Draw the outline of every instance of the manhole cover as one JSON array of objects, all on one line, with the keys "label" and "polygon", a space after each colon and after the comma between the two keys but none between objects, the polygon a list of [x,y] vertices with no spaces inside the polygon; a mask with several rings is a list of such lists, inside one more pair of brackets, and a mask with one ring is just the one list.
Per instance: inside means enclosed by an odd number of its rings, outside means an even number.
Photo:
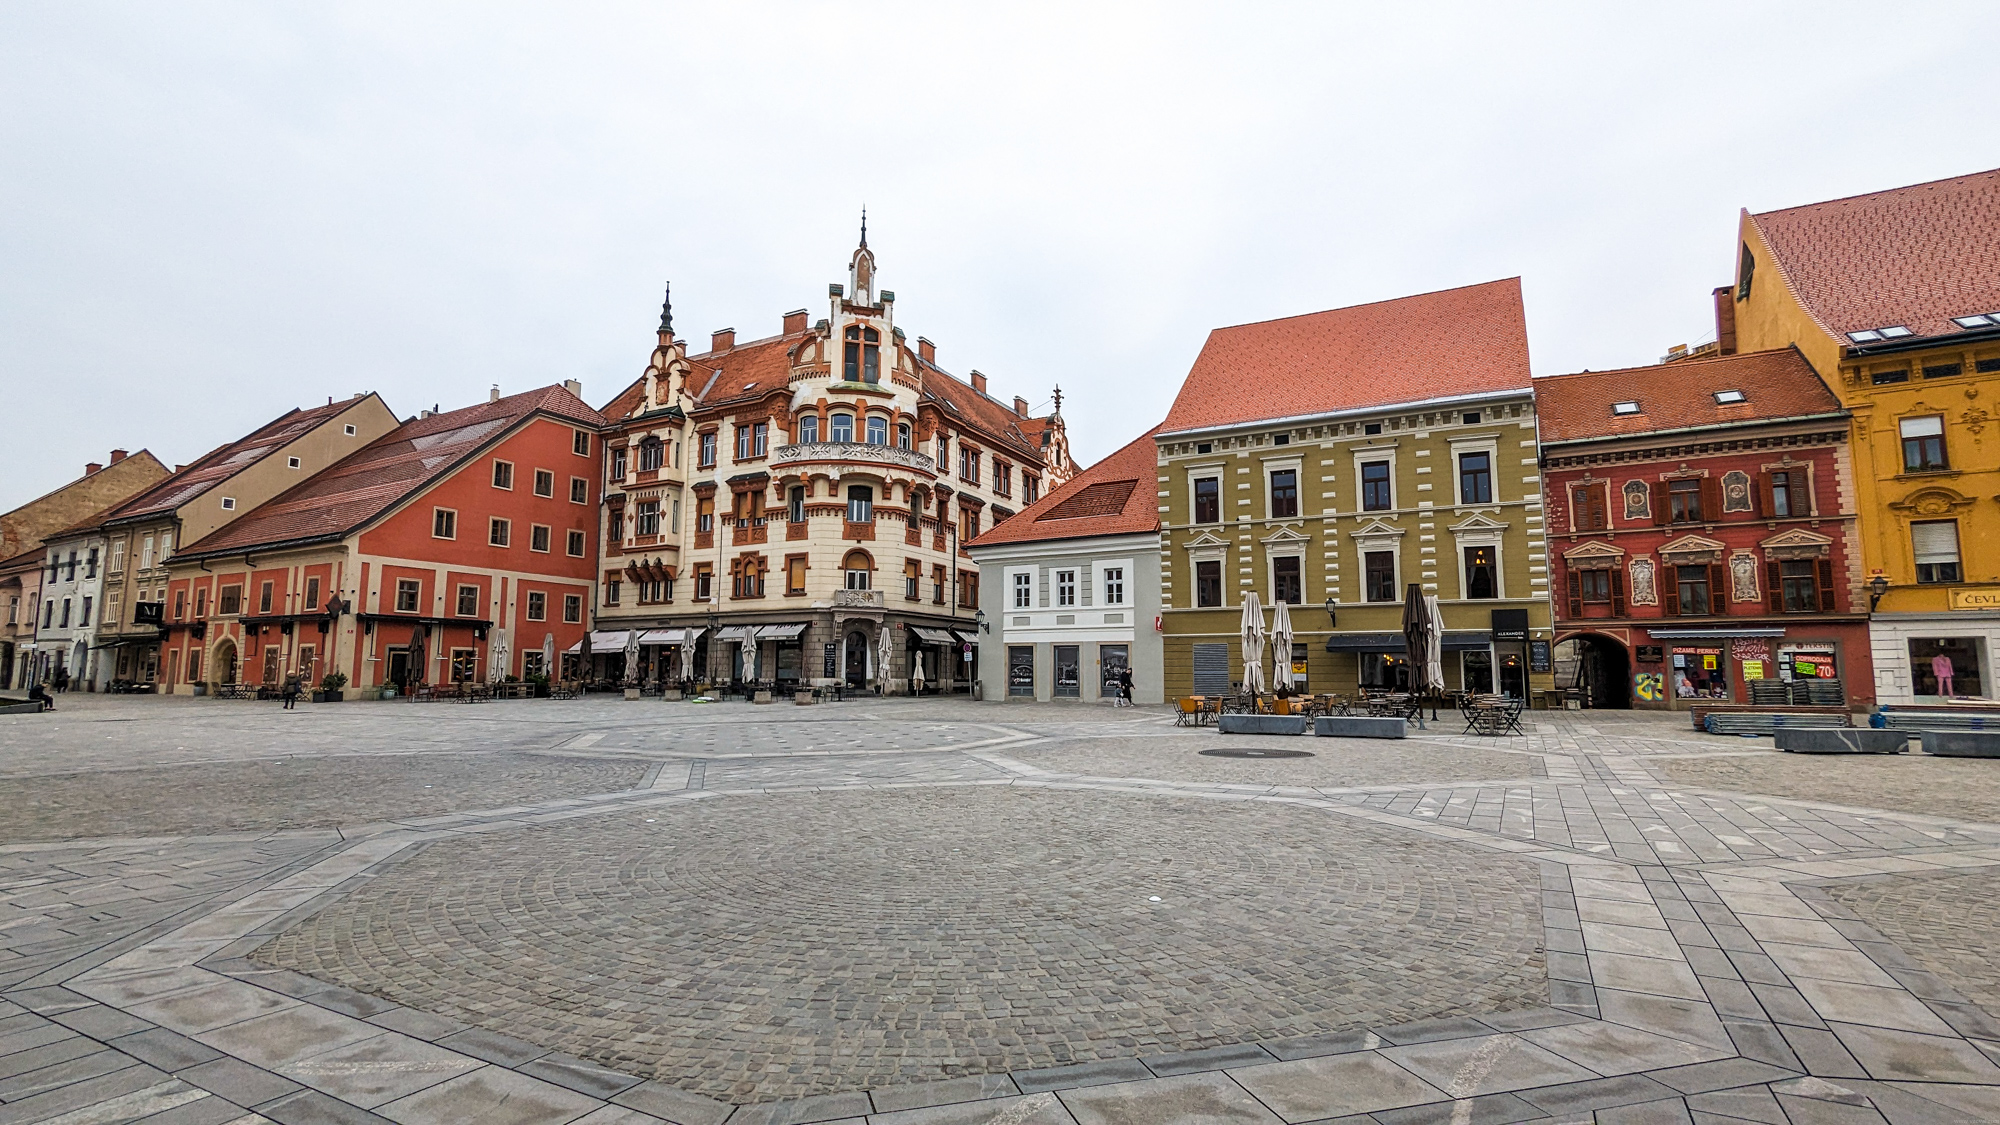
[{"label": "manhole cover", "polygon": [[1311,752],[1292,749],[1239,747],[1223,747],[1199,751],[1201,755],[1240,758],[1272,759],[1309,757],[1314,756]]}]

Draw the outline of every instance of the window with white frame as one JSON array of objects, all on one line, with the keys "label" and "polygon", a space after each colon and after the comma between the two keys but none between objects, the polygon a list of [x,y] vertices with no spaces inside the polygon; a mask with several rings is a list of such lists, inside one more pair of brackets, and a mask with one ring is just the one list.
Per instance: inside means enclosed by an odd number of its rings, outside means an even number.
[{"label": "window with white frame", "polygon": [[1071,569],[1054,571],[1055,604],[1059,607],[1075,607],[1077,595],[1076,571]]},{"label": "window with white frame", "polygon": [[1013,596],[1013,607],[1017,609],[1032,609],[1034,577],[1031,573],[1015,573],[1012,580]]},{"label": "window with white frame", "polygon": [[1125,569],[1121,566],[1103,568],[1101,573],[1103,589],[1103,604],[1107,606],[1121,606],[1125,604]]}]

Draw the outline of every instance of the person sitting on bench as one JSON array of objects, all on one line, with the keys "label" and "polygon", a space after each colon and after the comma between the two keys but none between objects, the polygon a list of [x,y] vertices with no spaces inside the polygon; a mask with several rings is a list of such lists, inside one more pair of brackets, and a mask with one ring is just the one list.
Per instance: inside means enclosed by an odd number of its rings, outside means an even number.
[{"label": "person sitting on bench", "polygon": [[40,711],[51,711],[56,708],[53,700],[42,683],[38,682],[30,686],[28,694],[29,702],[38,703]]}]

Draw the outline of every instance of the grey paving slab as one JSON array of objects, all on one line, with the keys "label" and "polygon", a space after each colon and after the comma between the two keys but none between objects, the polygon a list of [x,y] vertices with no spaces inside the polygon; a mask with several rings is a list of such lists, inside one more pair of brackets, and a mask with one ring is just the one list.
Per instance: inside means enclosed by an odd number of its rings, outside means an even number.
[{"label": "grey paving slab", "polygon": [[1015,1072],[1010,1076],[1017,1088],[1026,1093],[1084,1086],[1141,1080],[1151,1077],[1153,1073],[1138,1059],[1116,1059],[1107,1061]]},{"label": "grey paving slab", "polygon": [[638,1084],[642,1080],[621,1072],[598,1066],[570,1056],[550,1053],[518,1067],[521,1072],[600,1099],[607,1099]]},{"label": "grey paving slab", "polygon": [[220,1052],[162,1027],[150,1029],[110,1040],[108,1045],[166,1072],[174,1072],[222,1057]]},{"label": "grey paving slab", "polygon": [[721,1125],[734,1110],[733,1105],[695,1095],[658,1081],[645,1081],[613,1095],[610,1100],[615,1104],[647,1113],[678,1125]]},{"label": "grey paving slab", "polygon": [[868,1119],[869,1125],[1076,1125],[1075,1120],[1055,1093],[1041,1092],[1022,1096],[942,1105],[874,1115]]},{"label": "grey paving slab", "polygon": [[1512,1034],[1502,1034],[1382,1049],[1381,1054],[1453,1098],[1467,1098],[1489,1093],[1543,1086],[1596,1077],[1595,1073]]},{"label": "grey paving slab", "polygon": [[870,1093],[875,1112],[880,1113],[1012,1096],[1020,1092],[1009,1075],[975,1075],[962,1078],[882,1087]]},{"label": "grey paving slab", "polygon": [[266,1068],[275,1069],[338,1047],[385,1034],[380,1028],[349,1017],[301,1004],[282,1010],[192,1035],[199,1041],[233,1057]]},{"label": "grey paving slab", "polygon": [[1703,1062],[1735,1054],[1734,1050],[1705,1046],[1608,1022],[1591,1023],[1539,1029],[1519,1033],[1525,1039],[1601,1075],[1610,1076]]},{"label": "grey paving slab", "polygon": [[1151,1079],[1146,1081],[1099,1086],[1061,1092],[1059,1096],[1078,1125],[1155,1125],[1169,1121],[1178,1125],[1279,1125],[1280,1119],[1224,1074],[1212,1072]]},{"label": "grey paving slab", "polygon": [[871,1103],[867,1095],[859,1092],[847,1092],[783,1101],[740,1106],[729,1119],[730,1125],[804,1125],[810,1123],[858,1120],[871,1111]]},{"label": "grey paving slab", "polygon": [[386,1119],[317,1091],[302,1090],[256,1108],[258,1114],[281,1125],[389,1125]]},{"label": "grey paving slab", "polygon": [[1922,1078],[1934,1081],[2000,1085],[2000,1067],[1963,1039],[1851,1024],[1829,1023],[1829,1027],[1852,1056],[1867,1072],[1867,1076],[1887,1081]]},{"label": "grey paving slab", "polygon": [[1378,1053],[1371,1051],[1252,1066],[1226,1072],[1242,1087],[1286,1121],[1296,1123],[1390,1109],[1442,1100],[1444,1093]]},{"label": "grey paving slab", "polygon": [[193,1085],[212,1092],[230,1101],[247,1106],[255,1106],[295,1093],[301,1089],[301,1085],[235,1058],[224,1057],[177,1072],[176,1077]]},{"label": "grey paving slab", "polygon": [[489,1064],[377,1108],[381,1115],[402,1125],[564,1125],[603,1105],[602,1101]]},{"label": "grey paving slab", "polygon": [[371,1108],[486,1065],[478,1060],[385,1030],[378,1035],[290,1062],[275,1064],[273,1069],[282,1076],[360,1107]]},{"label": "grey paving slab", "polygon": [[1241,1044],[1172,1054],[1145,1057],[1140,1060],[1154,1075],[1164,1076],[1218,1070],[1228,1067],[1275,1061],[1276,1057],[1255,1044]]}]

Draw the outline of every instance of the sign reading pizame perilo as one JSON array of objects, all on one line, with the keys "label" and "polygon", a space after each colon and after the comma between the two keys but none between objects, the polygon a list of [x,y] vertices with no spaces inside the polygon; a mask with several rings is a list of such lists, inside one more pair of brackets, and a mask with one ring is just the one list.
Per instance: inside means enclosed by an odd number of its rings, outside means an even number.
[{"label": "sign reading pizame perilo", "polygon": [[1971,588],[1956,588],[1951,590],[1951,607],[1955,610],[2000,610],[2000,587]]}]

